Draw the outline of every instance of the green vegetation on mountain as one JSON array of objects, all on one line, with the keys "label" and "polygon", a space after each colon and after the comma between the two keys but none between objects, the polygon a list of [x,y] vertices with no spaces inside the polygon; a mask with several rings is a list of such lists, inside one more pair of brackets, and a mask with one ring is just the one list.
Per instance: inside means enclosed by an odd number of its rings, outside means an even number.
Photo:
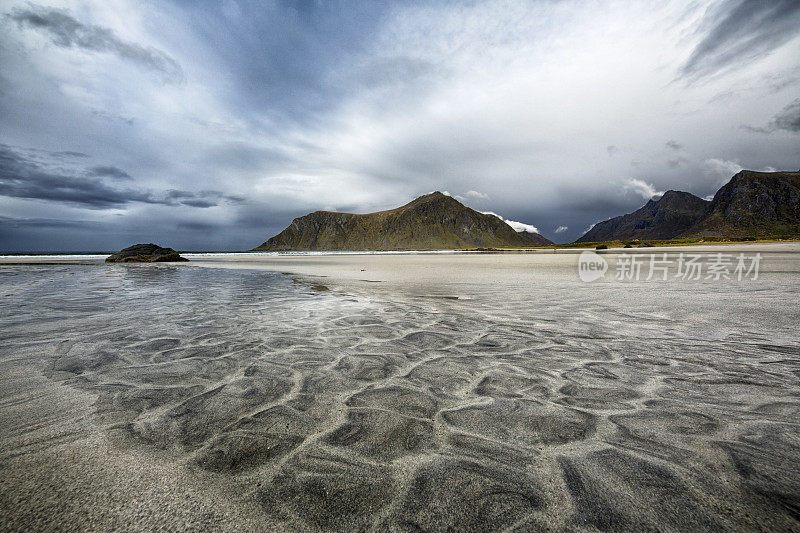
[{"label": "green vegetation on mountain", "polygon": [[257,247],[257,251],[324,250],[422,250],[521,247],[553,244],[539,234],[518,233],[502,220],[494,215],[484,214],[465,206],[453,198],[438,191],[421,197],[399,208],[368,214],[359,214],[319,211],[294,219],[286,229]]}]

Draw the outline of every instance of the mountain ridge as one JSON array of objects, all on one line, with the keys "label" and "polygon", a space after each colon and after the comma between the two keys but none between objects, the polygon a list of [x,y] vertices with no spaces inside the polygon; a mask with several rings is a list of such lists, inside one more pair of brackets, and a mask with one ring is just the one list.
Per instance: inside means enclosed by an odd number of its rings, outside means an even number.
[{"label": "mountain ridge", "polygon": [[642,207],[631,213],[614,217],[596,224],[575,242],[596,242],[616,240],[651,240],[672,238],[695,225],[704,214],[710,202],[683,191],[668,190],[661,197],[656,200],[652,198]]},{"label": "mountain ridge", "polygon": [[521,235],[497,216],[480,213],[462,204],[452,197],[437,191],[419,197],[404,205],[393,209],[364,214],[317,211],[295,218],[287,228],[253,249],[257,251],[370,250],[410,250],[519,247],[553,244],[539,234]]},{"label": "mountain ridge", "polygon": [[703,218],[680,236],[687,237],[708,236],[731,237],[766,237],[772,235],[800,234],[800,172],[766,172],[742,170],[718,190],[714,196]]},{"label": "mountain ridge", "polygon": [[743,170],[736,174],[718,190],[710,202],[686,192],[678,191],[668,191],[658,200],[652,198],[638,210],[597,223],[575,242],[596,242],[620,240],[651,240],[700,237],[751,238],[796,235],[800,234],[800,172],[767,172]]}]

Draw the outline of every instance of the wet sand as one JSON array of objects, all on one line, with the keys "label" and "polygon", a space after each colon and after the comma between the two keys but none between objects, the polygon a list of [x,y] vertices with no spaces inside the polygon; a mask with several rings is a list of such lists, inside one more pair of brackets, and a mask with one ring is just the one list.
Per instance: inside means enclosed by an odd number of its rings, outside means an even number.
[{"label": "wet sand", "polygon": [[[723,253],[763,253],[759,280],[579,281],[576,253],[478,254],[195,257],[188,265],[6,265],[0,267],[0,332],[0,530],[132,529],[484,531],[495,530],[748,530],[792,531],[800,528],[800,312],[800,248],[796,245],[734,245]],[[606,254],[610,277],[623,249]]]}]

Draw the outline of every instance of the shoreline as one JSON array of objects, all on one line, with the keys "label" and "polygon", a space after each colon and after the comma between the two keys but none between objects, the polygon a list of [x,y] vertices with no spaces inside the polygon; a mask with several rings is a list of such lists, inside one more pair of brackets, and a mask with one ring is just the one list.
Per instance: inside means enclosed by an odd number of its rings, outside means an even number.
[{"label": "shoreline", "polygon": [[[385,251],[381,250],[329,251],[245,252],[179,252],[192,261],[198,262],[210,259],[219,259],[230,261],[287,258],[366,256],[444,256],[509,254],[514,255],[537,254],[579,254],[586,251],[595,251],[599,253],[636,253],[647,254],[666,251],[671,252],[689,251],[698,252],[716,252],[720,249],[767,253],[793,253],[800,252],[800,241],[757,241],[753,242],[681,243],[628,248],[613,246],[603,250],[596,250],[593,242],[591,246],[550,246],[546,247],[455,250],[405,250]],[[36,265],[78,264],[93,265],[103,261],[111,254],[85,253],[49,253],[33,254],[17,253],[5,255],[0,254],[0,265],[17,265],[21,264]],[[166,262],[161,264],[179,264]]]},{"label": "shoreline", "polygon": [[[608,262],[608,274],[593,285],[620,287],[624,282],[614,279],[617,264],[628,255],[648,258],[665,255],[675,263],[682,253],[703,254],[706,262],[720,252],[735,257],[739,254],[762,256],[761,272],[764,276],[788,260],[792,265],[800,254],[800,243],[740,243],[723,245],[596,250],[592,249],[568,249],[489,253],[456,251],[439,252],[367,253],[217,253],[183,254],[190,261],[178,263],[133,263],[109,264],[104,262],[105,256],[63,257],[52,256],[0,258],[0,267],[61,267],[78,265],[111,269],[196,268],[214,268],[276,272],[292,277],[295,281],[312,285],[324,285],[326,289],[372,293],[413,294],[419,296],[470,298],[465,288],[478,284],[505,289],[514,286],[555,284],[569,290],[579,290],[588,284],[580,281],[578,268],[581,254],[585,252],[596,253]],[[659,283],[641,281],[643,287],[655,290]],[[671,279],[660,283],[674,284],[684,282]]]}]

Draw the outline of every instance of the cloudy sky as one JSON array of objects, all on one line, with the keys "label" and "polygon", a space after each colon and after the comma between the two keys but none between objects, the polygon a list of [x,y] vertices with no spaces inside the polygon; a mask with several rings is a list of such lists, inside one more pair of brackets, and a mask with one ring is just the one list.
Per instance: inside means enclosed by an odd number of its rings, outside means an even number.
[{"label": "cloudy sky", "polygon": [[795,0],[585,1],[262,1],[128,0],[64,1],[3,1],[0,14],[0,251],[110,250],[151,241],[181,249],[249,250],[279,231],[294,217],[319,209],[366,212],[394,207],[433,190],[445,190],[471,207],[538,228],[542,234],[560,243],[576,239],[594,222],[638,208],[653,194],[672,188],[710,196],[739,169],[800,169],[800,3]]}]

